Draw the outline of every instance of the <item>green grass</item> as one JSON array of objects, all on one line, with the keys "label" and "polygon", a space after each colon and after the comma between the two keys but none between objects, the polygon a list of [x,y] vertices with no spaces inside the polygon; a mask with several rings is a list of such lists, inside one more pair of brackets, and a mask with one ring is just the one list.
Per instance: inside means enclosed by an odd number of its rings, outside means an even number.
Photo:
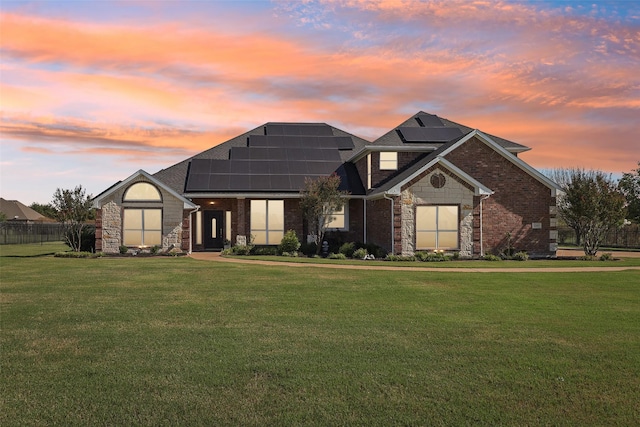
[{"label": "green grass", "polygon": [[604,262],[599,260],[592,261],[559,259],[553,260],[539,260],[517,261],[511,260],[495,261],[473,260],[463,260],[440,262],[398,261],[368,260],[350,259],[340,260],[325,258],[293,257],[279,256],[247,256],[225,255],[225,257],[231,258],[283,262],[284,263],[325,264],[348,265],[361,265],[395,267],[457,268],[467,268],[471,269],[480,268],[551,268],[574,267],[640,267],[640,258],[622,258]]},{"label": "green grass", "polygon": [[521,425],[634,425],[640,416],[640,271],[559,274],[545,273],[483,273],[363,271],[240,265],[197,261],[189,258],[141,258],[62,259],[48,258],[2,258],[1,315],[0,425]]},{"label": "green grass", "polygon": [[71,250],[64,242],[44,242],[42,243],[7,245],[0,245],[0,257],[33,257],[53,254],[57,252],[63,252]]}]

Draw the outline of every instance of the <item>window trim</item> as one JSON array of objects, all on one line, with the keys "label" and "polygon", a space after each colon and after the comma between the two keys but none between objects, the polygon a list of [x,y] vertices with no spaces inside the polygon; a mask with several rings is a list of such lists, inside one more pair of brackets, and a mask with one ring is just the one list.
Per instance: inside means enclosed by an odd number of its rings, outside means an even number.
[{"label": "window trim", "polygon": [[[431,204],[429,205],[419,205],[415,206],[414,215],[414,246],[416,250],[460,250],[460,205],[456,204]],[[425,229],[427,230],[418,230],[418,209],[424,207],[436,207],[436,226],[435,230]],[[439,229],[439,209],[442,207],[455,207],[457,212],[456,224],[457,226],[456,230],[450,229]],[[439,244],[439,233],[452,232],[456,231],[456,246],[454,247],[441,248]],[[418,247],[418,237],[419,233],[432,233],[435,232],[436,239],[435,237],[436,247]]]}]

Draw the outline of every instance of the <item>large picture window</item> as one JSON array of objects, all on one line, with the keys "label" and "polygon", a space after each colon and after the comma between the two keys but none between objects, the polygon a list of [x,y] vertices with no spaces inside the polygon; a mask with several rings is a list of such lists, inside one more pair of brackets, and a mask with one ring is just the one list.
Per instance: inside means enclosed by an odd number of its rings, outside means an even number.
[{"label": "large picture window", "polygon": [[271,245],[275,245],[280,243],[284,235],[284,200],[251,200],[250,223],[254,244]]},{"label": "large picture window", "polygon": [[153,246],[162,244],[162,209],[142,209],[126,208],[124,211],[123,223],[124,245],[129,246]]},{"label": "large picture window", "polygon": [[446,206],[420,206],[416,207],[416,250],[445,250],[458,249],[459,245],[459,206]]}]

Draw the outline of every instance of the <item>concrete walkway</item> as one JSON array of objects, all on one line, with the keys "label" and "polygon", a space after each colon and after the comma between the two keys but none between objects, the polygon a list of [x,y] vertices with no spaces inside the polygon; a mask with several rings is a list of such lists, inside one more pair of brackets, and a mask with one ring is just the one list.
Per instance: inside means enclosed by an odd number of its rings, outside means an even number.
[{"label": "concrete walkway", "polygon": [[456,272],[479,273],[497,273],[530,272],[539,273],[548,272],[552,273],[563,272],[600,272],[604,271],[611,272],[615,271],[634,270],[640,271],[640,266],[636,267],[561,267],[529,268],[525,267],[519,268],[453,268],[415,267],[367,265],[364,260],[362,265],[354,264],[326,264],[283,262],[222,257],[220,252],[193,252],[190,257],[197,260],[220,262],[235,264],[246,264],[300,268],[321,268],[338,269],[361,270],[380,270],[434,272]]}]

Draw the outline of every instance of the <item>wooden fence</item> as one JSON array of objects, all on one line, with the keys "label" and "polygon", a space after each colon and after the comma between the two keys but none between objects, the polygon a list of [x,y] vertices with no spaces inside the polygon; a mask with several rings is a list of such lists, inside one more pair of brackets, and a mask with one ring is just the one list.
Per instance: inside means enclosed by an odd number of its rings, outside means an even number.
[{"label": "wooden fence", "polygon": [[58,223],[28,223],[12,221],[4,221],[0,223],[0,244],[14,244],[41,243],[53,241],[64,241],[63,233],[64,235],[63,225]]}]

